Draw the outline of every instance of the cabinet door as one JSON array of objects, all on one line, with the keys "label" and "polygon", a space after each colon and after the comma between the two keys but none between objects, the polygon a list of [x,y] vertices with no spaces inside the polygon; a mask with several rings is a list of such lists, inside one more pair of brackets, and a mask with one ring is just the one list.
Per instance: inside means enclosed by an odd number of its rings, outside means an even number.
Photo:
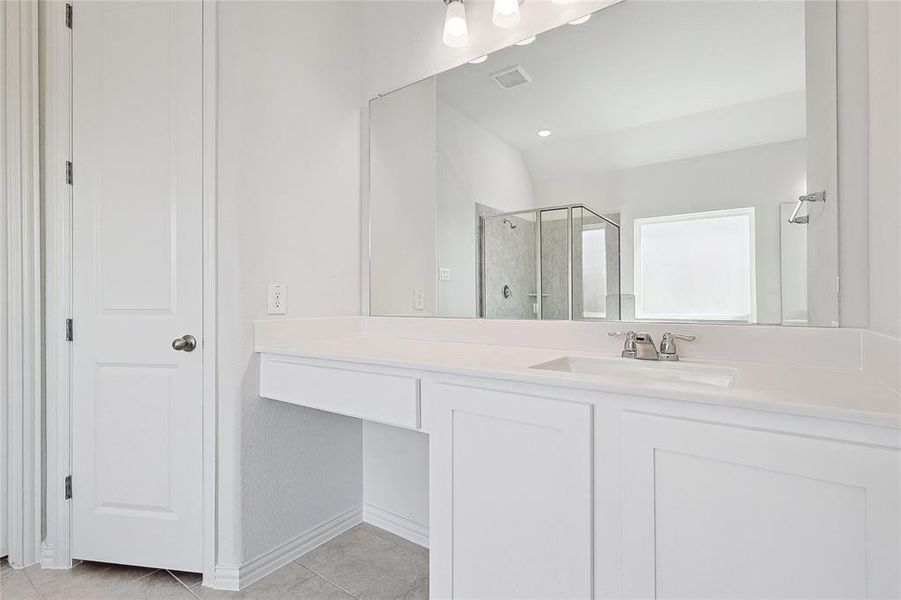
[{"label": "cabinet door", "polygon": [[430,445],[430,537],[431,597],[467,599],[590,598],[592,585],[592,406],[446,383],[424,385],[424,397],[434,411]]},{"label": "cabinet door", "polygon": [[899,598],[899,454],[895,450],[794,435],[632,413],[623,414],[623,586],[627,598]]}]

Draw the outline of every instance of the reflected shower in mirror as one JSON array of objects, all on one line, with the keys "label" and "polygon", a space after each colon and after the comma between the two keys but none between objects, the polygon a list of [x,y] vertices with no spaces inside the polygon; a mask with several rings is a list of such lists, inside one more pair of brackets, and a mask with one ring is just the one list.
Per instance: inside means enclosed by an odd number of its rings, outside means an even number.
[{"label": "reflected shower in mirror", "polygon": [[508,319],[666,321],[837,326],[837,261],[835,3],[797,0],[711,2],[627,0],[596,12],[590,20],[540,33],[533,43],[502,48],[476,64],[468,63],[373,100],[370,105],[370,314]]},{"label": "reflected shower in mirror", "polygon": [[561,320],[570,319],[584,319],[619,320],[619,226],[612,221],[596,214],[584,206],[557,207],[508,213],[500,213],[482,205],[478,205],[480,214],[480,245],[481,253],[479,282],[480,316],[488,318]]}]

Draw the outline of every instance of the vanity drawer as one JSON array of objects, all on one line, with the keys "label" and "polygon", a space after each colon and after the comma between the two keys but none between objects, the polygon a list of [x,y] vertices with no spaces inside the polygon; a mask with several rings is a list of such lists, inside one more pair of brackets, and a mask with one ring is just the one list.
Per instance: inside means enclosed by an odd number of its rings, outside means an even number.
[{"label": "vanity drawer", "polygon": [[338,364],[328,366],[305,364],[277,357],[263,356],[261,362],[260,385],[260,395],[266,398],[378,422],[412,428],[420,428],[420,380],[414,377],[361,370]]}]

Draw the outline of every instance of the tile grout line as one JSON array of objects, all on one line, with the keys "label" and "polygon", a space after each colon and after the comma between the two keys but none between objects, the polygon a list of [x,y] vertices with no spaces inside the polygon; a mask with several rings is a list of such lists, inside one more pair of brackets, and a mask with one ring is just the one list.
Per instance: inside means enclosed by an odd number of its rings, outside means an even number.
[{"label": "tile grout line", "polygon": [[192,595],[196,598],[200,597],[183,581],[168,569],[167,568],[166,573],[174,579]]},{"label": "tile grout line", "polygon": [[[42,600],[46,600],[46,596],[43,593],[37,586],[31,578],[28,572],[28,568],[24,568],[23,572],[27,580],[35,592]],[[11,566],[8,568],[12,568]]]},{"label": "tile grout line", "polygon": [[294,560],[294,562],[303,568],[308,570],[318,577],[354,598],[354,599],[359,600],[359,597],[335,582],[324,576],[313,569],[301,563],[299,558]]},{"label": "tile grout line", "polygon": [[159,571],[163,569],[154,569],[150,571],[141,575],[130,580],[129,579],[129,583],[134,583]]}]

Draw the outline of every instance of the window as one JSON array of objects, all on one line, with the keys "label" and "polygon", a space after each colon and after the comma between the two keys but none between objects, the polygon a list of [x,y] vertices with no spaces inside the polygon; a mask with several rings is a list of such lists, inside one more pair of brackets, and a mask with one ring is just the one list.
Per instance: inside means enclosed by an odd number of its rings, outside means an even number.
[{"label": "window", "polygon": [[606,227],[600,226],[594,227],[588,226],[582,233],[582,278],[583,300],[583,318],[606,318],[607,280]]},{"label": "window", "polygon": [[635,220],[635,275],[636,319],[649,319],[755,322],[754,211],[753,207],[738,209],[640,219]]}]

